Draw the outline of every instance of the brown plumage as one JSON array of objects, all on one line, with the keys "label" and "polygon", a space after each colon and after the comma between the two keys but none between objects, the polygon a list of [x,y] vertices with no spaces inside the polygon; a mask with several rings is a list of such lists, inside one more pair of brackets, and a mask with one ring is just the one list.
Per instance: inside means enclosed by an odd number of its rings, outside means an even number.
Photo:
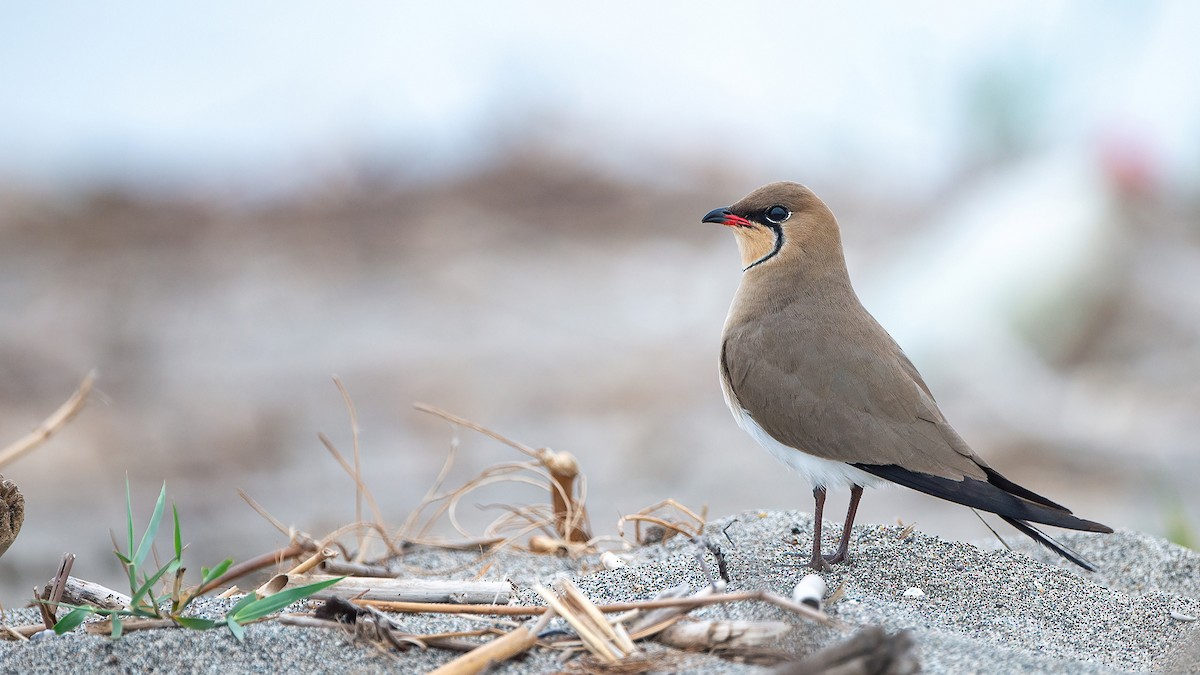
[{"label": "brown plumage", "polygon": [[[1068,509],[1005,479],[972,451],[945,419],[923,379],[895,341],[862,306],[849,281],[837,221],[825,204],[803,185],[781,182],[760,188],[732,206],[710,212],[702,220],[728,225],[737,236],[744,272],[725,325],[720,358],[721,380],[726,399],[738,423],[779,459],[806,476],[814,486],[816,514],[812,567],[818,568],[847,558],[850,530],[863,486],[887,480],[954,502],[994,512],[1026,534],[1084,568],[1093,569],[1085,560],[1030,526],[1030,522],[1096,532],[1112,532],[1107,526],[1073,517]],[[838,552],[831,556],[820,555],[821,516],[826,487],[849,486],[853,494]]]}]

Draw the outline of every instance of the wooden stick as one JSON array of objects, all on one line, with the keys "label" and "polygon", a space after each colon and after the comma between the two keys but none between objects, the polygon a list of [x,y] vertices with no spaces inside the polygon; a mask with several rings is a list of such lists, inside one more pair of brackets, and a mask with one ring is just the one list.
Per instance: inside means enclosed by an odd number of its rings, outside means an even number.
[{"label": "wooden stick", "polygon": [[[428,580],[424,579],[404,579],[369,577],[345,577],[336,585],[317,594],[317,597],[327,597],[336,593],[358,596],[371,600],[385,600],[405,602],[434,603],[486,604],[493,605],[508,602],[512,594],[512,586],[505,582]],[[289,575],[289,585],[313,583],[335,578],[327,575],[307,575],[297,576]]]},{"label": "wooden stick", "polygon": [[84,405],[94,383],[96,372],[92,371],[83,380],[72,396],[32,431],[0,450],[0,467],[4,466],[42,444],[80,412]]}]

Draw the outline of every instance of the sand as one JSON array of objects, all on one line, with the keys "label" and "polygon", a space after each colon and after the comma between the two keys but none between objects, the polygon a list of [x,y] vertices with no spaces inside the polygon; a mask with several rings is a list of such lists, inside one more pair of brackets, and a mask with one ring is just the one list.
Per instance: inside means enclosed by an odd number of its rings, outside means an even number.
[{"label": "sand", "polygon": [[[1140,671],[1194,672],[1200,664],[1200,622],[1185,619],[1200,616],[1200,554],[1133,531],[1104,536],[1063,533],[1060,538],[1095,563],[1100,571],[1090,575],[1002,532],[1019,551],[997,550],[998,541],[977,545],[945,541],[916,532],[903,537],[899,526],[856,526],[852,563],[824,575],[831,590],[845,583],[845,596],[827,611],[850,627],[847,632],[818,626],[774,606],[747,602],[696,609],[694,617],[781,620],[794,627],[775,647],[799,656],[847,638],[858,627],[878,625],[890,632],[910,630],[924,673],[1006,672],[1093,673]],[[271,622],[249,626],[245,642],[238,642],[226,631],[161,630],[132,633],[118,640],[77,633],[22,643],[0,641],[0,671],[47,674],[67,671],[221,673],[312,672],[422,672],[448,661],[455,655],[439,650],[386,653],[339,631],[286,626]],[[530,586],[566,572],[597,603],[643,599],[683,582],[699,589],[716,570],[711,554],[698,561],[696,545],[678,538],[633,552],[631,567],[602,571],[594,557],[577,561],[519,554],[498,555],[483,578],[512,580],[521,602],[535,602]],[[768,589],[787,595],[803,574],[812,516],[797,512],[746,513],[710,524],[707,537],[722,546],[731,579],[730,590]],[[663,663],[664,669],[714,673],[770,672],[768,667],[730,661],[709,654],[687,654]],[[400,621],[412,633],[479,627],[491,619],[401,614]],[[541,673],[563,669],[556,652],[539,651],[496,668],[500,673]],[[462,554],[430,553],[420,556],[421,565],[444,567],[463,560]],[[9,612],[9,623],[32,621],[32,613]],[[221,601],[205,601],[200,610],[220,613]],[[474,576],[477,565],[447,577]]]}]

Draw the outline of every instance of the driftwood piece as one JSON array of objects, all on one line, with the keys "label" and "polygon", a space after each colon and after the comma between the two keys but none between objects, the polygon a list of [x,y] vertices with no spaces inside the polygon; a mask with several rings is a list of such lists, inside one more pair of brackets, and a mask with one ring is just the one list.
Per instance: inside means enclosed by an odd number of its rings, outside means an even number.
[{"label": "driftwood piece", "polygon": [[779,675],[909,675],[920,671],[919,661],[913,649],[914,643],[910,634],[904,631],[889,635],[880,627],[875,626],[862,629],[849,639],[821,650],[797,662],[789,664],[778,671]]},{"label": "driftwood piece", "polygon": [[787,633],[791,627],[787,623],[776,621],[705,620],[707,621],[689,621],[676,623],[663,630],[656,638],[658,642],[675,648],[690,650],[741,649],[759,647]]},{"label": "driftwood piece", "polygon": [[[348,595],[360,599],[428,603],[489,604],[504,604],[510,601],[513,586],[506,582],[425,580],[421,579],[394,579],[370,577],[345,577],[342,581],[314,596],[320,598],[326,598],[335,594]],[[288,585],[293,586],[312,583],[334,578],[326,575],[290,576]]]},{"label": "driftwood piece", "polygon": [[127,608],[132,599],[128,596],[99,584],[71,576],[67,579],[62,596],[62,602],[77,605],[90,605],[105,609],[116,609]]},{"label": "driftwood piece", "polygon": [[341,576],[373,577],[384,578],[395,578],[399,571],[386,566],[357,563],[339,560],[325,560],[317,567],[320,571],[328,575]]},{"label": "driftwood piece", "polygon": [[485,644],[430,672],[430,675],[469,675],[486,670],[493,664],[502,662],[527,651],[535,645],[539,634],[554,615],[554,610],[546,612],[534,622],[528,622],[504,635]]}]

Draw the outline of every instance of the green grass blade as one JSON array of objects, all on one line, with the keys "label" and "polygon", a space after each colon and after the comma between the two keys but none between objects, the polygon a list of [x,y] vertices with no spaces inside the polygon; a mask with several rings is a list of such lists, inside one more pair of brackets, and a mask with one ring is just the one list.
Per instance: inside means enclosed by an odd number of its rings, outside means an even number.
[{"label": "green grass blade", "polygon": [[246,606],[258,600],[252,591],[243,596],[229,611],[226,616],[234,616]]},{"label": "green grass blade", "polygon": [[205,630],[210,629],[219,624],[219,622],[213,620],[195,617],[174,617],[175,621],[180,625],[186,628],[194,630]]},{"label": "green grass blade", "polygon": [[[265,598],[254,600],[244,605],[241,601],[230,612],[228,616],[232,620],[244,623],[258,619],[273,613],[297,601],[308,597],[341,581],[345,577],[338,577],[285,590]],[[253,595],[246,595],[253,599]]]},{"label": "green grass blade", "polygon": [[239,642],[244,641],[245,631],[244,627],[236,621],[229,617],[226,621],[226,625],[229,627],[230,631]]},{"label": "green grass blade", "polygon": [[[144,582],[140,587],[136,588],[134,592],[131,596],[130,607],[133,608],[140,604],[144,596],[146,596],[156,583],[165,575],[173,572],[180,567],[181,562],[177,559],[171,561]],[[155,613],[157,613],[157,599],[151,595],[152,603]]]},{"label": "green grass blade", "polygon": [[175,559],[181,559],[182,553],[182,538],[178,509],[174,503],[172,506],[173,511],[174,529],[174,543]]},{"label": "green grass blade", "polygon": [[136,551],[132,559],[132,565],[139,568],[149,555],[165,509],[166,486],[164,482],[150,520]]},{"label": "green grass blade", "polygon": [[206,586],[207,584],[223,575],[233,564],[233,559],[229,557],[211,569],[205,568],[201,568],[202,578],[200,587]]},{"label": "green grass blade", "polygon": [[127,552],[123,556],[119,551],[118,554],[126,568],[127,573],[129,577],[129,585],[131,589],[136,588],[136,571],[132,565],[132,561],[128,556],[132,556],[134,551],[134,532],[133,515],[131,499],[131,493],[129,479],[127,474],[126,479],[127,521]]},{"label": "green grass blade", "polygon": [[93,613],[89,608],[77,607],[56,622],[54,630],[57,635],[62,635],[73,630],[83,623],[86,618]]},{"label": "green grass blade", "polygon": [[111,632],[111,638],[116,639],[120,638],[123,632],[123,625],[118,616],[114,615],[110,617],[112,629]]}]

